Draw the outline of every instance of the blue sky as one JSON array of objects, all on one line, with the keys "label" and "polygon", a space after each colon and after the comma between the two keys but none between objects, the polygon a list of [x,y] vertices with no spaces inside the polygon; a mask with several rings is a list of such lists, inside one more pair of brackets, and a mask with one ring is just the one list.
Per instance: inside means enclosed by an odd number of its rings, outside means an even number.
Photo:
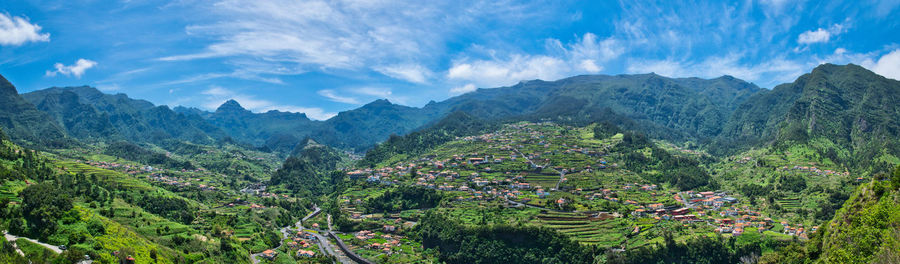
[{"label": "blue sky", "polygon": [[61,0],[57,1],[7,0],[0,2],[0,72],[24,92],[55,86],[91,85],[109,93],[123,93],[158,104],[191,106],[211,110],[232,97],[255,113],[274,109],[306,113],[313,119],[323,119],[380,98],[415,107],[480,88],[506,86],[533,79],[554,80],[580,74],[625,74],[654,72],[663,76],[711,78],[729,74],[767,88],[792,80],[823,62],[859,64],[889,78],[900,79],[900,0],[816,1],[647,1],[624,2],[606,1],[398,1],[206,0],[156,1],[128,0]]}]

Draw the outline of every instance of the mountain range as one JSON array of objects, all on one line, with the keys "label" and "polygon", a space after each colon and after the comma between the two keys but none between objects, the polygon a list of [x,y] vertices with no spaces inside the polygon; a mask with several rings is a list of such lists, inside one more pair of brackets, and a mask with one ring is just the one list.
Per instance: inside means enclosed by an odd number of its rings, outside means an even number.
[{"label": "mountain range", "polygon": [[[494,121],[515,120],[551,120],[565,122],[613,122],[625,129],[641,131],[654,138],[685,142],[721,155],[782,142],[816,142],[821,153],[831,159],[850,164],[863,163],[868,167],[897,158],[899,149],[894,140],[900,132],[897,117],[900,111],[896,105],[900,82],[882,77],[859,66],[823,64],[791,83],[783,84],[769,90],[730,76],[711,79],[665,77],[654,74],[577,76],[554,81],[524,81],[512,86],[478,90],[418,108],[399,105],[380,99],[323,121],[310,120],[305,114],[275,111],[253,113],[231,99],[212,112],[192,108],[159,106],[121,94],[109,95],[87,86],[44,89],[19,95],[4,78],[0,91],[3,107],[0,122],[11,138],[25,141],[75,139],[82,141],[124,140],[151,143],[174,140],[205,144],[226,138],[261,148],[287,154],[305,139],[310,138],[332,147],[362,152],[393,135],[403,135],[436,124],[450,113],[463,112],[477,119]],[[39,122],[47,119],[55,122]]]},{"label": "mountain range", "polygon": [[[523,246],[532,252],[579,256],[585,264],[602,254],[611,263],[682,262],[735,262],[747,259],[761,263],[897,263],[900,234],[896,226],[900,197],[900,106],[900,81],[885,78],[857,65],[823,64],[793,81],[767,90],[728,75],[712,79],[663,77],[655,74],[576,76],[555,81],[527,80],[512,86],[477,90],[418,108],[378,100],[322,121],[309,119],[305,114],[276,111],[253,113],[230,99],[214,111],[157,105],[122,94],[107,94],[88,86],[54,87],[22,94],[0,75],[0,171],[5,199],[14,198],[2,212],[13,235],[27,234],[59,244],[78,245],[96,259],[121,249],[72,238],[87,225],[62,214],[96,214],[87,226],[91,237],[116,237],[115,241],[147,241],[132,253],[142,259],[187,257],[217,261],[254,258],[248,253],[281,247],[284,228],[307,214],[318,225],[350,230],[384,230],[383,222],[350,221],[363,213],[397,211],[421,225],[400,234],[418,234],[421,243],[409,249],[433,249],[449,263],[471,263],[478,259],[515,255]],[[711,191],[741,202],[704,213],[704,221],[719,222],[727,210],[739,209],[755,216],[777,218],[757,232],[695,237],[693,232],[670,232],[672,226],[612,200],[628,198],[633,206],[679,207],[687,195]],[[443,198],[429,178],[474,188],[503,195],[489,206],[472,202],[457,190]],[[512,208],[509,195],[493,191],[513,188],[516,177],[537,187],[533,196],[528,187],[515,192],[542,201]],[[506,226],[503,214],[519,216],[529,211],[537,215],[529,223],[544,227]],[[584,209],[623,215],[595,222],[583,215]],[[614,190],[615,197],[596,200],[582,190]],[[718,225],[675,223],[674,227],[710,231]],[[502,251],[464,248],[459,245],[495,245]],[[4,239],[0,257],[16,254]],[[113,231],[125,224],[141,235]],[[629,240],[644,243],[616,254],[614,249],[629,247]],[[710,206],[683,204],[698,213]],[[531,161],[541,157],[549,164],[558,161],[552,168]],[[543,238],[525,244],[519,239],[536,235]],[[583,247],[577,239],[605,247]],[[477,228],[456,220],[480,221]],[[489,183],[480,177],[510,181]],[[547,250],[551,244],[570,251]],[[802,233],[801,239],[778,239]],[[554,186],[549,194],[538,186]],[[641,191],[626,188],[640,185]]]}]

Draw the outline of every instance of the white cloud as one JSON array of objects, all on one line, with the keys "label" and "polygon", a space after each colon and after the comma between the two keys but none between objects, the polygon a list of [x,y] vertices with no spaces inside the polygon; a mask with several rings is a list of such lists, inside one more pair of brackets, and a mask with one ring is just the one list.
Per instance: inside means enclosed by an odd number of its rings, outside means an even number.
[{"label": "white cloud", "polygon": [[878,74],[891,79],[900,80],[900,49],[895,49],[889,53],[880,57],[876,62],[870,59],[862,62],[861,65],[869,69]]},{"label": "white cloud", "polygon": [[580,64],[580,67],[584,70],[591,73],[596,73],[602,70],[602,66],[598,66],[594,60],[586,59],[587,60],[582,60]]},{"label": "white cloud", "polygon": [[325,90],[319,90],[317,93],[322,96],[327,98],[332,101],[337,102],[349,104],[360,104],[359,100],[355,98],[351,97],[343,96],[338,95],[334,90],[327,89]]},{"label": "white cloud", "polygon": [[416,64],[397,64],[399,65],[381,66],[373,69],[387,76],[397,79],[403,80],[414,83],[424,84],[428,82],[428,78],[432,75],[432,72],[423,66]]},{"label": "white cloud", "polygon": [[221,78],[232,78],[257,81],[275,84],[285,84],[282,80],[278,78],[263,77],[259,73],[244,71],[246,70],[238,70],[230,73],[206,73],[187,77],[161,83],[158,85],[171,85],[192,83],[199,82]]},{"label": "white cloud", "polygon": [[807,44],[823,42],[828,42],[831,34],[830,32],[819,27],[816,31],[807,31],[800,34],[798,38],[797,42],[801,44]]},{"label": "white cloud", "polygon": [[[427,83],[432,73],[420,64],[431,64],[439,61],[441,55],[446,53],[446,42],[458,35],[467,34],[474,29],[481,29],[483,23],[493,21],[499,26],[527,19],[534,20],[531,14],[545,12],[546,8],[522,8],[530,4],[509,3],[505,1],[471,0],[460,2],[389,0],[381,1],[262,0],[257,1],[217,0],[207,11],[215,22],[198,24],[185,29],[193,37],[210,39],[211,43],[201,50],[191,53],[162,57],[161,61],[174,61],[216,58],[250,60],[274,69],[284,67],[316,71],[357,70],[373,70],[390,77],[414,83]],[[241,68],[245,65],[234,65]]]},{"label": "white cloud", "polygon": [[784,6],[793,1],[788,0],[761,0],[760,3],[769,7],[771,12],[777,13],[781,13],[781,11],[786,7]]},{"label": "white cloud", "polygon": [[301,113],[305,113],[309,118],[319,120],[325,120],[337,114],[332,112],[327,112],[320,108],[310,107],[303,107],[291,105],[283,105],[270,101],[262,99],[257,99],[254,95],[241,94],[218,86],[214,86],[200,93],[205,96],[200,106],[205,109],[210,110],[214,110],[224,103],[228,100],[235,100],[243,107],[254,112],[264,112],[272,110]]},{"label": "white cloud", "polygon": [[835,24],[827,29],[819,28],[814,31],[808,31],[801,33],[798,37],[797,42],[800,44],[827,43],[832,37],[840,34],[845,31],[845,26],[840,24]]},{"label": "white cloud", "polygon": [[118,84],[112,83],[114,84],[107,84],[97,85],[96,88],[102,91],[109,92],[113,92],[121,90],[121,88]]},{"label": "white cloud", "polygon": [[678,77],[687,74],[685,66],[683,66],[681,62],[670,60],[642,60],[629,63],[627,70],[630,73],[655,73],[663,76],[672,77]]},{"label": "white cloud", "polygon": [[[577,74],[596,73],[604,69],[598,64],[617,58],[624,52],[624,48],[613,37],[598,42],[596,35],[587,32],[580,40],[568,45],[564,45],[557,39],[548,39],[545,45],[548,55],[512,54],[504,58],[494,56],[490,59],[472,59],[466,58],[455,61],[447,73],[447,78],[453,81],[459,81],[483,87],[494,87],[513,84],[523,80],[539,79],[548,80],[553,80]],[[451,93],[458,93],[460,87],[456,87]],[[488,53],[496,53],[497,51],[492,50]]]},{"label": "white cloud", "polygon": [[46,71],[45,76],[55,76],[58,74],[62,74],[68,76],[73,76],[80,79],[86,70],[92,68],[97,65],[97,62],[81,58],[76,61],[73,65],[68,66],[61,63],[56,63],[54,66],[55,70],[50,70]]},{"label": "white cloud", "polygon": [[7,45],[16,46],[21,45],[27,42],[49,42],[50,33],[41,33],[41,27],[35,24],[32,24],[24,18],[20,17],[14,17],[4,13],[0,13],[0,45]]},{"label": "white cloud", "polygon": [[744,80],[772,86],[782,83],[791,81],[803,73],[811,64],[799,62],[778,58],[756,64],[742,62],[744,57],[740,54],[733,54],[723,57],[711,57],[699,62],[679,61],[670,59],[664,60],[636,60],[629,63],[627,69],[628,73],[648,73],[653,72],[660,75],[670,77],[692,77],[713,78],[725,75],[729,75]]},{"label": "white cloud", "polygon": [[406,104],[409,98],[402,96],[395,95],[390,88],[374,87],[358,87],[350,89],[349,88],[350,92],[361,95],[379,99],[387,99],[393,103],[400,104]]},{"label": "white cloud", "polygon": [[451,94],[461,94],[471,92],[476,90],[477,89],[475,85],[470,83],[465,85],[457,87],[452,88],[450,91]]},{"label": "white cloud", "polygon": [[516,54],[507,59],[483,60],[478,60],[455,63],[448,71],[447,77],[452,80],[456,80],[475,83],[478,85],[486,87],[495,87],[513,84],[520,81],[534,79],[554,80],[565,76],[564,70],[571,68],[566,62],[558,58],[542,55],[526,55]]}]

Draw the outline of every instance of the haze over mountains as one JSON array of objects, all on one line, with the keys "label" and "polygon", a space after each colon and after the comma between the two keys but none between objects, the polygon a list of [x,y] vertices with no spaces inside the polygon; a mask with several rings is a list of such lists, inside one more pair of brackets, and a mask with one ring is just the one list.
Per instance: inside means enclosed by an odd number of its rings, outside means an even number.
[{"label": "haze over mountains", "polygon": [[[657,138],[679,141],[692,140],[714,151],[727,153],[780,140],[798,140],[824,137],[851,151],[873,151],[882,147],[895,151],[897,147],[878,139],[898,135],[897,106],[898,82],[877,75],[859,66],[824,64],[794,81],[768,90],[729,76],[712,79],[663,77],[655,74],[623,75],[593,75],[577,76],[554,81],[524,81],[514,86],[478,90],[418,108],[398,105],[382,99],[339,114],[325,121],[310,120],[305,114],[274,111],[253,114],[231,99],[212,112],[180,107],[174,109],[118,94],[105,94],[91,87],[55,87],[17,95],[13,86],[3,79],[4,118],[2,125],[12,138],[32,141],[40,135],[41,140],[72,138],[88,142],[99,140],[127,140],[136,142],[159,143],[169,139],[204,144],[227,138],[283,153],[289,153],[306,137],[336,148],[363,151],[395,134],[402,135],[436,122],[450,113],[460,111],[482,120],[523,120],[611,121]],[[848,160],[852,153],[835,154]],[[50,117],[56,122],[38,122]]]}]

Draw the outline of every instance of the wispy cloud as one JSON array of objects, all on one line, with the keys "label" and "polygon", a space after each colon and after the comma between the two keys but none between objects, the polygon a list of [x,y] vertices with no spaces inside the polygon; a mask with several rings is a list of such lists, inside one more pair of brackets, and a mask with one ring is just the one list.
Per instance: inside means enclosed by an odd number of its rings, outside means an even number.
[{"label": "wispy cloud", "polygon": [[234,78],[247,80],[251,80],[274,84],[285,84],[280,78],[270,78],[264,77],[258,74],[240,70],[229,73],[204,73],[161,83],[159,85],[169,85],[186,84],[199,82],[222,78]]},{"label": "wispy cloud", "polygon": [[48,42],[50,39],[50,34],[41,32],[42,28],[38,25],[30,23],[26,18],[11,16],[5,13],[0,13],[0,45],[18,46],[28,42]]},{"label": "wispy cloud", "polygon": [[845,26],[841,24],[835,24],[827,29],[819,28],[814,31],[810,30],[804,32],[799,35],[797,41],[799,44],[803,44],[824,43],[829,41],[833,37],[844,32],[845,30]]},{"label": "wispy cloud", "polygon": [[744,61],[746,58],[740,54],[733,54],[723,57],[710,57],[700,62],[669,60],[637,60],[630,62],[627,71],[631,73],[648,73],[653,72],[657,74],[669,77],[696,77],[711,78],[728,75],[752,82],[762,83],[762,85],[773,85],[790,81],[802,74],[808,65],[785,59],[779,58],[759,63],[749,63]]},{"label": "wispy cloud", "polygon": [[427,83],[429,78],[434,74],[430,70],[419,64],[399,64],[395,65],[383,66],[376,67],[373,69],[387,76],[397,79],[403,80],[414,83],[423,84]]},{"label": "wispy cloud", "polygon": [[303,107],[299,106],[278,104],[269,100],[259,99],[255,96],[236,92],[219,86],[214,86],[200,93],[204,96],[200,105],[203,108],[207,110],[214,110],[224,103],[228,100],[235,100],[245,108],[254,112],[264,112],[272,110],[276,110],[290,112],[305,113],[309,118],[320,120],[325,120],[337,114],[332,112],[327,112],[320,108],[314,107]]},{"label": "wispy cloud", "polygon": [[52,77],[58,74],[62,74],[68,76],[73,76],[80,79],[86,70],[92,68],[97,65],[97,62],[91,60],[83,59],[84,58],[78,60],[72,65],[65,65],[61,63],[56,63],[54,66],[55,69],[46,71],[45,75]]},{"label": "wispy cloud", "polygon": [[325,97],[332,101],[337,102],[349,104],[360,104],[360,101],[358,99],[351,97],[338,95],[335,90],[328,89],[324,89],[326,90],[320,90],[316,93],[321,96]]},{"label": "wispy cloud", "polygon": [[[213,42],[195,53],[169,55],[158,59],[164,61],[183,61],[215,58],[228,60],[243,59],[266,65],[266,68],[294,68],[317,71],[348,70],[372,70],[396,79],[418,84],[428,83],[433,72],[422,64],[434,64],[446,50],[446,42],[455,36],[465,34],[487,22],[512,23],[531,18],[530,13],[538,13],[545,9],[523,8],[524,4],[507,1],[471,0],[460,2],[420,1],[397,0],[350,2],[345,1],[291,0],[252,1],[222,0],[216,2],[209,11],[219,22],[197,24],[186,28],[188,34],[197,38],[208,38]],[[245,65],[234,65],[241,69]]]},{"label": "wispy cloud", "polygon": [[[473,59],[465,58],[455,61],[452,66],[447,72],[447,79],[485,87],[494,87],[513,84],[520,81],[534,79],[553,80],[577,74],[596,73],[604,68],[600,64],[619,57],[625,49],[615,38],[600,40],[593,33],[586,33],[582,38],[574,43],[565,45],[556,39],[548,39],[545,44],[546,54],[537,55],[525,54],[511,54],[504,56],[498,56],[488,59]],[[450,93],[459,93],[466,90],[459,87],[453,89]],[[491,49],[488,53],[495,54],[499,52]]]},{"label": "wispy cloud", "polygon": [[393,103],[402,104],[406,104],[410,98],[394,94],[392,89],[388,88],[378,87],[371,87],[367,86],[365,87],[358,87],[349,89],[350,92],[360,95],[372,98],[379,99],[387,99]]}]

